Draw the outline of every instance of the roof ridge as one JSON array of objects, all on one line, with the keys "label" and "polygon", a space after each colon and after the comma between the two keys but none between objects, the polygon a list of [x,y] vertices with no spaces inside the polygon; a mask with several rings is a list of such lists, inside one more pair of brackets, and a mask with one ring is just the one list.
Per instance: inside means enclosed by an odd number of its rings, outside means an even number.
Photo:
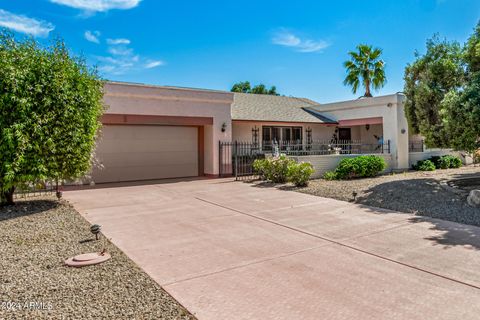
[{"label": "roof ridge", "polygon": [[321,104],[317,102],[308,98],[300,97],[296,98],[299,99],[305,102],[315,106],[316,106]]},{"label": "roof ridge", "polygon": [[138,82],[120,81],[107,80],[105,81],[107,84],[118,85],[132,86],[141,87],[151,88],[168,89],[176,90],[193,91],[212,92],[217,93],[233,93],[228,91],[216,89],[200,88],[195,87],[179,86],[164,85],[154,84],[150,84]]},{"label": "roof ridge", "polygon": [[309,111],[308,108],[316,108],[319,104],[309,99],[296,97],[278,96],[257,94],[239,93],[234,93],[234,102],[232,106],[232,120],[266,121],[287,122],[331,123],[335,122],[324,115],[320,115],[316,112]]},{"label": "roof ridge", "polygon": [[268,98],[266,97],[272,98],[270,97],[279,98],[285,98],[299,100],[313,105],[317,105],[321,104],[317,102],[308,98],[292,96],[280,95],[261,94],[255,93],[234,92],[232,92],[235,94],[233,95],[247,95],[259,97],[263,97]]}]

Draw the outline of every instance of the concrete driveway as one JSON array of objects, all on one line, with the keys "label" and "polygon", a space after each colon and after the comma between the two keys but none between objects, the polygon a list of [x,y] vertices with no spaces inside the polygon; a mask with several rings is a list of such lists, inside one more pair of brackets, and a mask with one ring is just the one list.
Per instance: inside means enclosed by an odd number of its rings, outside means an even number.
[{"label": "concrete driveway", "polygon": [[101,188],[65,192],[65,197],[92,223],[101,224],[106,235],[166,290],[199,319],[397,319],[480,319],[480,228],[404,214],[293,192],[260,187],[227,179],[208,180],[164,181],[158,184],[132,185],[111,185]]}]

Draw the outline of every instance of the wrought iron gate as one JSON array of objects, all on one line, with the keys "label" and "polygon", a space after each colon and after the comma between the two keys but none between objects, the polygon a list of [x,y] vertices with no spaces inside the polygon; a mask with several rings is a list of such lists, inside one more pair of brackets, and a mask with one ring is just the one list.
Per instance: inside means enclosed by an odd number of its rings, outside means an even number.
[{"label": "wrought iron gate", "polygon": [[254,177],[253,162],[257,159],[265,158],[265,156],[261,151],[259,145],[254,143],[239,142],[235,141],[236,142],[219,142],[219,175],[222,177],[231,176],[235,176],[236,180],[250,179]]}]

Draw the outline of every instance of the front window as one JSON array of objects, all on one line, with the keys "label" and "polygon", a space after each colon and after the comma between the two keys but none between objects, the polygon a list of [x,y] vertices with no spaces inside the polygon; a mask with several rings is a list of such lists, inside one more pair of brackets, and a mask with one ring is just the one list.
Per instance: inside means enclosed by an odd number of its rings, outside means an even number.
[{"label": "front window", "polygon": [[281,146],[298,145],[302,145],[302,127],[273,126],[262,126],[262,132],[263,148],[266,150],[271,150],[273,141],[278,142]]},{"label": "front window", "polygon": [[302,128],[300,127],[295,127],[293,128],[292,129],[292,140],[301,142],[302,140]]}]

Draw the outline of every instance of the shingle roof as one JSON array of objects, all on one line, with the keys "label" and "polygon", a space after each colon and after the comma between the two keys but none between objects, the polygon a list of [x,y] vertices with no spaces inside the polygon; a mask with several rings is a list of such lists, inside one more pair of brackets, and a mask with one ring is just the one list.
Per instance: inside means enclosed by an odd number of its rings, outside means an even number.
[{"label": "shingle roof", "polygon": [[234,93],[234,102],[232,108],[232,120],[272,121],[273,122],[298,122],[321,123],[335,123],[337,122],[324,116],[317,111],[309,110],[309,108],[320,105],[312,100],[301,98],[256,94]]}]

